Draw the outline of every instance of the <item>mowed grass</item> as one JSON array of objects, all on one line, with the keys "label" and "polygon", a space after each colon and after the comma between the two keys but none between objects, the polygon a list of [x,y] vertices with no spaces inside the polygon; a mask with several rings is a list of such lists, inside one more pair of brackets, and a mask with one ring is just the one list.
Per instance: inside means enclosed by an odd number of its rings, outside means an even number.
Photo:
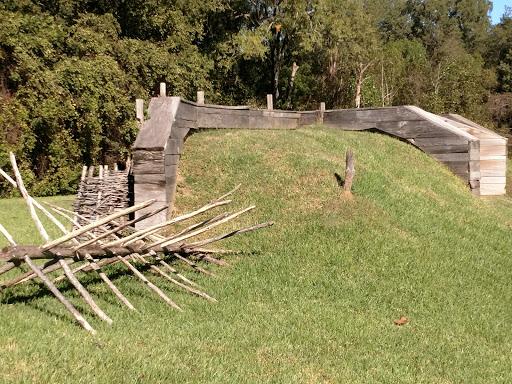
[{"label": "mowed grass", "polygon": [[[234,237],[214,245],[239,252],[224,257],[234,268],[205,266],[220,277],[210,278],[176,265],[219,301],[217,305],[177,290],[158,277],[147,274],[185,310],[182,314],[172,309],[119,266],[105,270],[139,310],[135,313],[125,309],[93,274],[80,278],[114,322],[110,326],[96,319],[75,292],[64,282],[58,285],[98,331],[95,337],[83,331],[43,286],[36,282],[10,288],[0,293],[0,370],[3,382],[78,382],[277,383],[376,383],[499,383],[512,381],[512,197],[477,198],[443,166],[406,143],[374,133],[336,131],[318,127],[292,131],[272,131],[214,130],[198,132],[187,139],[182,156],[176,206],[178,213],[188,212],[219,196],[242,182],[242,188],[233,196],[232,211],[254,204],[257,208],[227,225],[225,231],[268,221],[277,223],[272,227]],[[334,173],[344,176],[345,150],[354,148],[356,173],[352,200],[344,196]],[[5,219],[19,200],[0,201],[0,223]],[[410,322],[398,327],[392,321],[406,315]]]}]

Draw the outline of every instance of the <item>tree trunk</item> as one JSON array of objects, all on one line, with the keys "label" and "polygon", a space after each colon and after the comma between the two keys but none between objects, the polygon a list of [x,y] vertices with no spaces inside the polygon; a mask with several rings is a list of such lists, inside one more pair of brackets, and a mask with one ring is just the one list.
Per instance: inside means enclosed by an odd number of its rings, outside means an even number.
[{"label": "tree trunk", "polygon": [[374,61],[375,60],[371,60],[365,67],[362,62],[359,64],[358,73],[358,77],[356,87],[356,91],[355,102],[356,108],[360,108],[361,104],[361,91],[363,80],[363,76],[365,72],[370,66]]},{"label": "tree trunk", "polygon": [[292,69],[288,90],[287,104],[287,108],[290,110],[293,98],[294,83],[296,74],[300,66],[297,65],[295,61],[294,61],[292,65]]},{"label": "tree trunk", "polygon": [[275,38],[275,42],[272,45],[270,51],[271,57],[272,79],[272,93],[275,101],[277,102],[279,95],[279,84],[280,68],[281,46],[280,37],[281,35],[278,31]]}]

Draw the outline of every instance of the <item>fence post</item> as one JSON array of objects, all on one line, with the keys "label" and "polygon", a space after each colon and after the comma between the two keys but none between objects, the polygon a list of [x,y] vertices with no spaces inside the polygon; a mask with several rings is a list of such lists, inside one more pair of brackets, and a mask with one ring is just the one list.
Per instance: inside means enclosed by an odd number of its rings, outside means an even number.
[{"label": "fence post", "polygon": [[144,107],[144,103],[143,99],[136,99],[136,117],[140,124],[141,122],[141,125],[144,121],[144,113],[143,109]]},{"label": "fence post", "polygon": [[162,82],[161,84],[160,82],[160,97],[166,97],[166,83]]},{"label": "fence post", "polygon": [[322,124],[323,124],[325,108],[325,102],[321,102],[320,105],[320,110],[318,111],[317,122],[317,123]]},{"label": "fence post", "polygon": [[273,95],[271,94],[267,94],[267,109],[269,110],[273,110]]},{"label": "fence post", "polygon": [[345,194],[350,195],[351,195],[352,180],[355,173],[354,162],[354,152],[352,149],[348,149],[346,153],[346,162],[345,179],[344,186]]},{"label": "fence post", "polygon": [[197,94],[197,104],[204,104],[205,102],[204,95],[204,91],[198,91]]}]

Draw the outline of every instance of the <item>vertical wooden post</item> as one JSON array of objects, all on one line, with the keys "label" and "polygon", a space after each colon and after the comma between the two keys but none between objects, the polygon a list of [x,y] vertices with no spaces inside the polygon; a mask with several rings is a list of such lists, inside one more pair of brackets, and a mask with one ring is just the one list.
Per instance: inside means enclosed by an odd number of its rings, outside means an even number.
[{"label": "vertical wooden post", "polygon": [[136,117],[138,121],[142,124],[144,121],[144,103],[143,99],[136,99]]},{"label": "vertical wooden post", "polygon": [[272,94],[267,94],[267,109],[269,110],[273,110],[273,98]]},{"label": "vertical wooden post", "polygon": [[317,122],[317,123],[322,124],[323,124],[325,108],[325,102],[321,102],[320,105],[320,110],[318,111]]},{"label": "vertical wooden post", "polygon": [[348,149],[346,153],[346,160],[345,181],[344,186],[345,194],[351,195],[352,180],[355,173],[354,162],[354,152],[352,149]]},{"label": "vertical wooden post", "polygon": [[198,91],[197,94],[197,104],[204,104],[205,102],[204,95],[204,91]]},{"label": "vertical wooden post", "polygon": [[160,97],[166,97],[166,83],[162,82],[161,84],[160,82]]}]

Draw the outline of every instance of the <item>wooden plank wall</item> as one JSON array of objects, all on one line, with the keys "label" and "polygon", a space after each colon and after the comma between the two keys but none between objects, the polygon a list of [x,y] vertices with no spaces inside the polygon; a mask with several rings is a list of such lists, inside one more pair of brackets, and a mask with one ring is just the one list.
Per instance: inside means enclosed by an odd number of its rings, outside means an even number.
[{"label": "wooden plank wall", "polygon": [[475,194],[479,194],[480,173],[479,166],[479,143],[477,139],[443,121],[434,115],[412,106],[402,106],[404,107],[368,108],[344,110],[329,110],[324,112],[324,123],[337,129],[350,130],[361,130],[374,129],[402,139],[406,140],[431,156],[444,164],[454,173],[468,183]]},{"label": "wooden plank wall", "polygon": [[479,138],[480,146],[480,174],[481,172],[480,186],[482,195],[502,195],[506,193],[507,148],[507,139],[457,114],[442,115],[447,121],[475,137]]},{"label": "wooden plank wall", "polygon": [[168,210],[144,223],[161,222],[171,217],[177,182],[179,161],[185,140],[190,130],[202,128],[267,129],[295,129],[321,121],[332,128],[346,130],[361,130],[374,129],[409,142],[447,166],[450,170],[468,183],[475,194],[504,194],[506,163],[506,139],[456,115],[441,118],[413,106],[299,112],[272,110],[255,110],[245,106],[231,107],[199,104],[176,97],[159,97],[151,99],[148,111],[151,117],[143,126],[136,140],[133,150],[133,170],[135,182],[134,191],[136,204],[151,198],[157,199],[157,204],[137,214],[142,214],[165,204],[169,204]]},{"label": "wooden plank wall", "polygon": [[[150,119],[143,123],[134,145],[132,153],[133,161],[134,191],[134,203],[137,204],[150,199],[156,199],[155,203],[149,207],[136,212],[137,217],[161,207],[174,200],[175,185],[170,184],[167,175],[172,172],[169,168],[169,164],[174,162],[177,170],[178,159],[168,154],[169,150],[174,153],[181,153],[183,140],[175,140],[181,135],[185,136],[186,132],[178,124],[174,124],[177,113],[181,106],[181,99],[177,97],[153,97],[148,108]],[[141,223],[145,227],[165,221],[172,214],[172,209],[167,209]]]},{"label": "wooden plank wall", "polygon": [[248,107],[229,107],[209,105],[198,106],[197,123],[198,128],[226,128],[259,129],[296,129],[300,126],[299,123],[301,116],[300,112],[272,110],[255,110]]}]

